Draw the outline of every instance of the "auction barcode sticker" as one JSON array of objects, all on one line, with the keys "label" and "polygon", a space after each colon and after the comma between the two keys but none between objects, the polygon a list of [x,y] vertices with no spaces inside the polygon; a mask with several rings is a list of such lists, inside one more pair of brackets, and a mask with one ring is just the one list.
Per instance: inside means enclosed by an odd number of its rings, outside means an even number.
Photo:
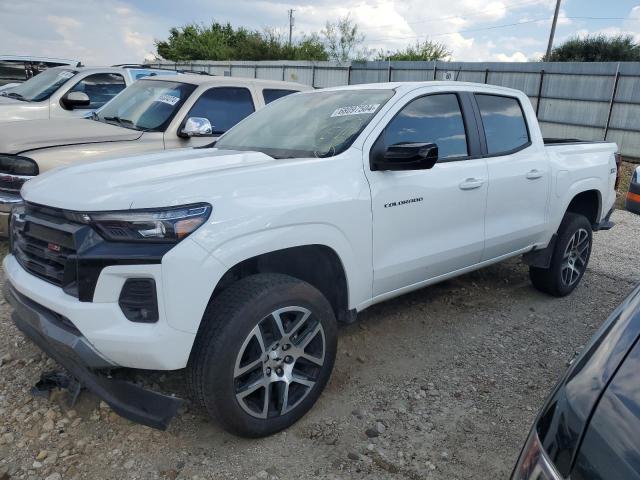
[{"label": "auction barcode sticker", "polygon": [[356,105],[352,106],[341,107],[335,110],[331,115],[331,117],[337,117],[350,115],[367,114],[371,114],[375,112],[380,105],[381,104],[364,104],[360,105]]},{"label": "auction barcode sticker", "polygon": [[62,71],[58,73],[58,76],[65,79],[68,79],[74,76],[75,75],[74,72],[68,71]]},{"label": "auction barcode sticker", "polygon": [[168,104],[172,106],[176,105],[179,100],[180,100],[179,97],[167,94],[164,94],[159,96],[156,100],[156,101]]}]

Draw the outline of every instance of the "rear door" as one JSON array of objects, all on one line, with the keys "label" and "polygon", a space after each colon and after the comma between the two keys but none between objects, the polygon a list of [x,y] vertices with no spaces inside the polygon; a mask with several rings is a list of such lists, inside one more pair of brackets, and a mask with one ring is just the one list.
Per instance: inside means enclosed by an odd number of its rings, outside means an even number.
[{"label": "rear door", "polygon": [[[374,132],[365,145],[365,171],[369,181],[372,195],[373,239],[374,297],[408,287],[416,287],[428,280],[478,263],[482,255],[484,240],[484,218],[487,190],[487,162],[481,158],[478,133],[469,94],[458,92],[431,93],[434,89],[425,89],[425,94],[400,103],[389,111],[382,123],[381,131]],[[435,143],[439,150],[439,160],[430,170],[372,171],[368,161],[371,149],[386,148],[392,144],[413,143]]]},{"label": "rear door", "polygon": [[519,99],[515,97],[494,94],[474,93],[477,115],[488,172],[489,183],[486,214],[486,236],[483,260],[489,260],[521,250],[536,243],[545,229],[550,176],[550,168],[546,154],[541,146],[542,141],[533,143],[524,110]]}]

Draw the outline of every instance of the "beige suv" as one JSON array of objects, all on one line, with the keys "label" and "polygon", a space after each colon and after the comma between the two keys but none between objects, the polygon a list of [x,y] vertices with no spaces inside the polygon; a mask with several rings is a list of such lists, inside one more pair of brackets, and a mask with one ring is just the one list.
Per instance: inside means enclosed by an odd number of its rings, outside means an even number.
[{"label": "beige suv", "polygon": [[286,95],[312,88],[301,84],[245,78],[185,74],[178,76],[158,76],[145,78],[134,83],[87,119],[39,120],[5,123],[0,130],[0,236],[6,236],[8,219],[12,206],[21,202],[20,189],[25,181],[42,172],[81,161],[92,161],[114,156],[124,156],[170,149],[205,146],[241,120],[270,102]]}]

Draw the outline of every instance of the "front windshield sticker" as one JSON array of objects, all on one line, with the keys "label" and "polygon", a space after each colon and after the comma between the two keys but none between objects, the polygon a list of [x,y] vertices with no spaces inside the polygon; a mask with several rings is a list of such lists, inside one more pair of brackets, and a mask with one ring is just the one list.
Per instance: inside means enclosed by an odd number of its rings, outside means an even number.
[{"label": "front windshield sticker", "polygon": [[62,78],[67,79],[72,78],[74,75],[74,73],[70,71],[63,71],[59,73],[58,72],[58,76]]},{"label": "front windshield sticker", "polygon": [[350,115],[367,114],[373,114],[381,104],[363,104],[361,105],[357,105],[351,106],[341,107],[335,110],[331,115],[331,117],[337,117]]},{"label": "front windshield sticker", "polygon": [[172,106],[174,106],[179,102],[180,98],[172,95],[167,94],[163,94],[156,99],[156,101],[168,104]]}]

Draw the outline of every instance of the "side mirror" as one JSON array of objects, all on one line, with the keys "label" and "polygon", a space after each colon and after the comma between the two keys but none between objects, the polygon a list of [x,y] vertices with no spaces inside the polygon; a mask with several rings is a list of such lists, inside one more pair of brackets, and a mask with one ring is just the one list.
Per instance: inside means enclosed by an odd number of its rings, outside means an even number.
[{"label": "side mirror", "polygon": [[210,122],[207,118],[199,117],[189,117],[186,121],[184,125],[179,131],[178,136],[186,138],[195,137],[199,137],[212,136],[213,132],[213,128]]},{"label": "side mirror", "polygon": [[90,102],[90,98],[86,93],[78,91],[70,92],[63,96],[61,100],[64,107],[70,110],[77,108],[89,106]]},{"label": "side mirror", "polygon": [[371,165],[372,170],[384,171],[419,170],[430,169],[437,163],[438,157],[438,148],[436,144],[432,143],[405,143],[388,146],[385,152],[372,152]]}]

